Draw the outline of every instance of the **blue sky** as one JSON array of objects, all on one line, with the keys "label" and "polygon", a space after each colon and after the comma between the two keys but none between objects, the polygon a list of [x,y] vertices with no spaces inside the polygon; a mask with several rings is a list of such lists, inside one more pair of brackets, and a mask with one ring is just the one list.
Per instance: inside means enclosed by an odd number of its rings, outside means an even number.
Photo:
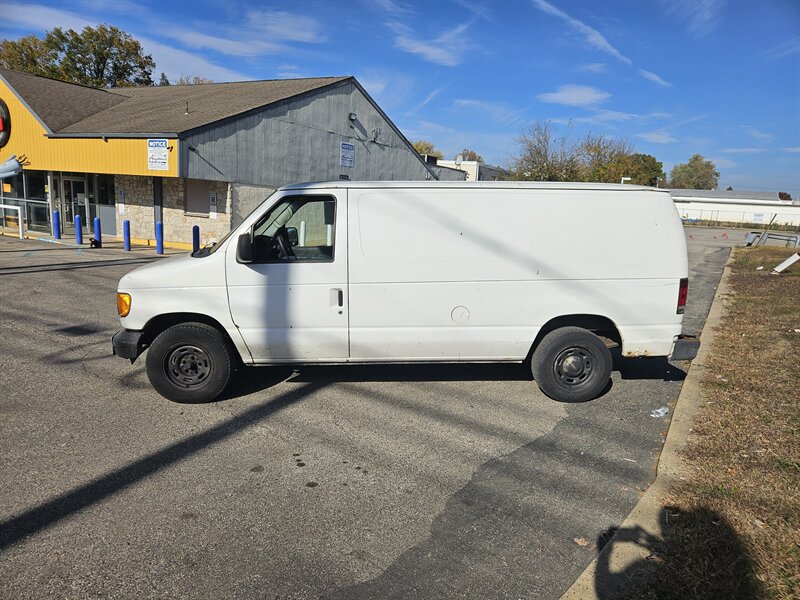
[{"label": "blue sky", "polygon": [[517,137],[530,123],[547,120],[577,138],[588,132],[628,138],[638,151],[652,154],[669,169],[697,152],[715,161],[721,174],[720,187],[788,192],[800,198],[800,3],[796,0],[673,0],[594,2],[555,0],[332,0],[328,1],[168,0],[0,0],[0,37],[13,39],[59,26],[76,28],[103,23],[118,26],[140,40],[162,70],[172,79],[182,74],[197,75],[220,81],[354,74],[409,139],[429,139],[450,159],[465,146],[475,150],[491,163],[506,166],[518,150]]}]

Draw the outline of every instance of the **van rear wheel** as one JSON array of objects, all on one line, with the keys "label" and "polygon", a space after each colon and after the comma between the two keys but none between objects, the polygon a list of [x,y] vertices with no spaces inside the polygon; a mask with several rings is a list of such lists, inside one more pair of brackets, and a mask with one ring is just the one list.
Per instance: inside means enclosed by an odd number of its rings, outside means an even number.
[{"label": "van rear wheel", "polygon": [[612,369],[612,360],[610,352],[602,340],[588,330],[578,327],[562,327],[545,335],[533,353],[531,364],[533,377],[543,392],[551,398],[565,402],[583,402],[596,398],[608,384]]},{"label": "van rear wheel", "polygon": [[231,355],[225,340],[220,332],[211,326],[201,323],[185,323],[170,327],[157,336],[149,348],[146,359],[146,369],[149,380],[158,393],[172,401],[187,403],[195,403],[208,402],[216,398],[227,386],[231,372]]}]

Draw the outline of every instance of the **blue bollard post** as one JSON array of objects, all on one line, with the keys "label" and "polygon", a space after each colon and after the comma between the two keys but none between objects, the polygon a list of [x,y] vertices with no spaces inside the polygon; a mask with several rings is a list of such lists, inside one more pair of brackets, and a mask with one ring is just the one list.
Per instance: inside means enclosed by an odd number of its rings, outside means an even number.
[{"label": "blue bollard post", "polygon": [[101,225],[101,221],[99,217],[95,217],[93,222],[94,226],[94,230],[95,248],[102,248],[102,238]]},{"label": "blue bollard post", "polygon": [[197,252],[200,247],[200,229],[198,225],[194,225],[192,229],[192,239],[193,253]]},{"label": "blue bollard post", "polygon": [[83,243],[83,236],[81,219],[81,215],[76,215],[74,220],[75,226],[75,239],[77,244],[82,245]]},{"label": "blue bollard post", "polygon": [[123,239],[124,251],[131,251],[130,226],[130,220],[123,220]]},{"label": "blue bollard post", "polygon": [[163,222],[156,222],[156,251],[158,255],[164,254],[163,237]]},{"label": "blue bollard post", "polygon": [[61,238],[61,227],[60,212],[57,210],[53,210],[53,230],[55,239],[60,240]]}]

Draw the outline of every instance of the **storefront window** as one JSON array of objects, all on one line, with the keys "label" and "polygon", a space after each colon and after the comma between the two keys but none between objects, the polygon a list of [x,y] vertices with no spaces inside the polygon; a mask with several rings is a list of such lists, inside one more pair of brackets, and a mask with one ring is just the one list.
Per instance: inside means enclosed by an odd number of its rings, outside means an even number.
[{"label": "storefront window", "polygon": [[3,179],[2,184],[3,196],[7,198],[24,198],[23,174],[19,172],[19,174]]},{"label": "storefront window", "polygon": [[25,171],[24,173],[26,178],[27,188],[27,198],[34,200],[46,200],[47,198],[45,190],[47,183],[47,174],[43,171]]},{"label": "storefront window", "polygon": [[115,204],[115,200],[114,175],[97,175],[97,181],[96,200],[98,204],[109,205]]}]

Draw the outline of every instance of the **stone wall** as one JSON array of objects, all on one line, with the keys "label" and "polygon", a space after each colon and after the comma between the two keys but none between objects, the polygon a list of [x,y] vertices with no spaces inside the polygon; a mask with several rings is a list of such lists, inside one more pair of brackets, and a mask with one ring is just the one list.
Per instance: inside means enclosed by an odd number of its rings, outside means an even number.
[{"label": "stone wall", "polygon": [[230,230],[230,208],[231,204],[230,185],[224,182],[209,182],[209,192],[216,191],[217,199],[217,217],[203,216],[195,213],[187,214],[185,210],[185,183],[183,178],[165,178],[163,185],[163,216],[165,241],[192,243],[192,227],[197,224],[200,229],[200,240],[201,246],[220,239]]},{"label": "stone wall", "polygon": [[[209,182],[209,191],[215,191],[217,195],[217,217],[185,213],[185,180],[181,178],[162,178],[162,216],[165,242],[192,243],[192,226],[199,225],[202,245],[221,239],[230,230],[231,216],[231,185],[224,182]],[[155,240],[155,226],[153,192],[153,177],[145,177],[116,175],[115,186],[117,209],[117,236],[122,237],[122,220],[130,220],[131,238]]]},{"label": "stone wall", "polygon": [[123,220],[130,220],[131,237],[139,239],[154,239],[154,224],[153,191],[152,177],[123,176],[115,175],[115,187],[117,218],[117,228],[116,235],[121,238],[123,234]]}]

